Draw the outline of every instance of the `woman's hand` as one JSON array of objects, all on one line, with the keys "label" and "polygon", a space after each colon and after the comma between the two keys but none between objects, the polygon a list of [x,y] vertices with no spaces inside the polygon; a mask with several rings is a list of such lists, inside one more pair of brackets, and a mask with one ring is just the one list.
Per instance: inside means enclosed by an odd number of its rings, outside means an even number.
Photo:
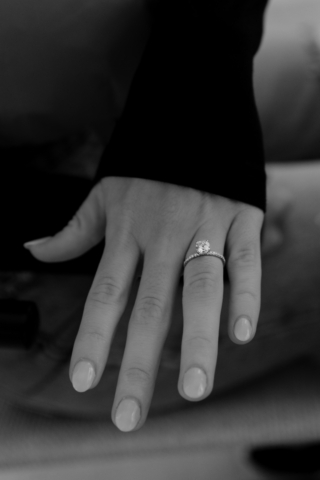
[{"label": "woman's hand", "polygon": [[[256,330],[260,306],[261,263],[260,256],[260,234],[264,213],[257,208],[222,197],[175,185],[134,178],[107,177],[95,186],[75,216],[63,230],[42,242],[31,242],[26,246],[37,259],[47,262],[65,261],[81,255],[105,238],[104,252],[87,298],[79,331],[73,349],[70,368],[70,377],[75,389],[82,392],[97,385],[105,368],[115,328],[125,308],[134,277],[140,269],[142,277],[129,325],[126,346],[119,375],[112,413],[113,421],[120,430],[129,431],[140,428],[146,420],[152,397],[162,349],[168,330],[173,303],[185,258],[194,253],[196,240],[209,240],[212,250],[226,255],[228,272],[230,280],[229,335],[233,342],[241,344],[252,340]],[[220,258],[209,256],[192,259],[184,269],[183,306],[184,323],[178,388],[180,393],[186,400],[197,401],[205,398],[212,392],[217,355],[219,323],[223,296],[223,264]]]}]

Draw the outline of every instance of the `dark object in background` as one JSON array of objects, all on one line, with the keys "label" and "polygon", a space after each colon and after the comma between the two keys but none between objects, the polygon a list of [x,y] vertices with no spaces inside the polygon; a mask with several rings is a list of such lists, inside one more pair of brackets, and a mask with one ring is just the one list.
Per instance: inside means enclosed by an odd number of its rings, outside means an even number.
[{"label": "dark object in background", "polygon": [[40,321],[39,314],[36,304],[31,301],[27,301],[11,299],[0,299],[0,348],[21,349],[29,349],[34,344],[38,334]]},{"label": "dark object in background", "polygon": [[293,446],[275,446],[263,448],[255,448],[250,453],[250,458],[253,463],[264,470],[275,473],[280,473],[303,474],[303,478],[310,478],[309,476],[317,473],[320,472],[320,443],[318,442],[308,444]]}]

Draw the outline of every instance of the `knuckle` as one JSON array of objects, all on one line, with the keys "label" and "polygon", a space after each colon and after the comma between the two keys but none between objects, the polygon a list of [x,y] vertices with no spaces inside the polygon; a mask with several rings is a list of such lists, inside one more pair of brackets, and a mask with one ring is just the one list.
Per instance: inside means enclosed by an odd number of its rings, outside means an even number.
[{"label": "knuckle", "polygon": [[136,323],[145,325],[156,324],[162,324],[166,317],[166,310],[163,299],[157,296],[148,295],[141,299],[140,304],[137,308]]},{"label": "knuckle", "polygon": [[203,334],[197,334],[186,340],[186,342],[188,349],[192,350],[203,351],[207,351],[208,349],[212,350],[213,346],[213,342],[211,338]]},{"label": "knuckle", "polygon": [[130,367],[125,373],[125,377],[129,384],[136,385],[138,385],[142,387],[149,387],[153,380],[152,381],[152,376],[150,372],[143,368],[135,367]]},{"label": "knuckle", "polygon": [[106,335],[102,332],[97,331],[99,330],[87,330],[81,334],[81,342],[85,343],[90,342],[90,343],[99,344],[103,343],[103,345],[106,341]]},{"label": "knuckle", "polygon": [[78,210],[70,220],[65,228],[71,228],[74,230],[81,231],[83,228],[83,220],[79,210]]},{"label": "knuckle", "polygon": [[89,301],[95,304],[95,305],[99,304],[103,306],[117,304],[121,302],[124,293],[123,290],[113,277],[107,276],[101,278],[96,286],[91,290],[89,297]]},{"label": "knuckle", "polygon": [[256,291],[251,290],[247,289],[248,290],[238,290],[235,294],[235,295],[238,299],[239,297],[243,299],[244,298],[248,299],[251,302],[258,303],[256,302],[260,301],[260,294]]},{"label": "knuckle", "polygon": [[250,231],[254,235],[256,231],[260,231],[264,218],[264,214],[261,209],[251,206],[247,204],[243,204],[236,218],[235,224],[240,231]]},{"label": "knuckle", "polygon": [[202,297],[206,297],[211,296],[217,287],[218,279],[216,273],[203,271],[201,272],[195,272],[188,276],[185,282],[184,291],[183,295],[186,296],[190,294]]},{"label": "knuckle", "polygon": [[256,265],[258,257],[258,253],[257,248],[255,242],[250,242],[237,249],[231,254],[229,258],[229,262],[228,262],[230,266],[237,266],[252,267]]}]

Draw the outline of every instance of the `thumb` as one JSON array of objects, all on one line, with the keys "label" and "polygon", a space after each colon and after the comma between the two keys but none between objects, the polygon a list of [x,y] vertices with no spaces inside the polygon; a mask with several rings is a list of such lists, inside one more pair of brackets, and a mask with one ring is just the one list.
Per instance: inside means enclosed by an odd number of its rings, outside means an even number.
[{"label": "thumb", "polygon": [[53,236],[31,241],[24,244],[24,247],[29,250],[32,255],[40,261],[49,262],[58,262],[70,260],[80,256],[98,244],[103,238],[105,234],[106,225],[105,204],[103,192],[100,182],[93,188],[88,196],[74,216],[64,228]]}]

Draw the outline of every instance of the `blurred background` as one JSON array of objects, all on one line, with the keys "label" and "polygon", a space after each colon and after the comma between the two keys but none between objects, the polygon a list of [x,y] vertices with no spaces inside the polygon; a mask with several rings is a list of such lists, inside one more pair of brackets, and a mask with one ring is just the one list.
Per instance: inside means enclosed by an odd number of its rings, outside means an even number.
[{"label": "blurred background", "polygon": [[[79,264],[66,264],[57,268],[28,264],[26,259],[0,263],[0,300],[29,301],[36,305],[40,324],[31,346],[24,343],[26,322],[31,320],[29,309],[16,312],[20,333],[9,349],[3,329],[0,352],[0,480],[76,478],[80,480],[93,476],[115,480],[139,479],[231,479],[318,478],[315,473],[298,472],[313,462],[309,459],[292,466],[292,473],[267,470],[253,461],[252,450],[270,446],[291,446],[296,448],[320,442],[319,330],[320,294],[320,0],[270,0],[266,13],[263,41],[255,60],[254,85],[268,164],[268,208],[263,239],[263,265],[262,308],[258,332],[254,341],[240,348],[229,341],[224,307],[219,338],[219,357],[213,395],[200,405],[190,404],[179,397],[176,388],[178,375],[182,318],[180,301],[177,297],[171,331],[165,346],[149,420],[142,430],[132,435],[123,435],[110,423],[110,410],[126,334],[126,327],[139,281],[134,286],[128,307],[119,325],[106,371],[98,388],[80,396],[73,390],[68,378],[68,362],[87,292],[90,286],[98,256]],[[124,106],[132,78],[147,40],[152,20],[152,5],[147,0],[57,0],[53,2],[38,0],[1,0],[0,8],[0,161],[24,164],[33,171],[70,179],[59,192],[73,190],[76,203],[93,177],[102,151]],[[68,217],[74,207],[69,205],[64,214]],[[5,231],[0,242],[4,249]],[[2,321],[7,320],[2,310]]]},{"label": "blurred background", "polygon": [[[21,0],[3,0],[0,5],[0,130],[0,142],[2,146],[36,145],[53,143],[61,158],[63,141],[70,148],[84,141],[87,134],[104,144],[110,137],[115,121],[123,109],[133,75],[140,59],[150,31],[152,19],[151,0],[87,1],[59,0],[55,2],[35,0],[26,3]],[[267,161],[289,161],[319,157],[320,142],[319,137],[320,29],[319,25],[320,7],[318,0],[270,0],[266,11],[264,38],[255,62],[255,92],[263,129]]]}]

